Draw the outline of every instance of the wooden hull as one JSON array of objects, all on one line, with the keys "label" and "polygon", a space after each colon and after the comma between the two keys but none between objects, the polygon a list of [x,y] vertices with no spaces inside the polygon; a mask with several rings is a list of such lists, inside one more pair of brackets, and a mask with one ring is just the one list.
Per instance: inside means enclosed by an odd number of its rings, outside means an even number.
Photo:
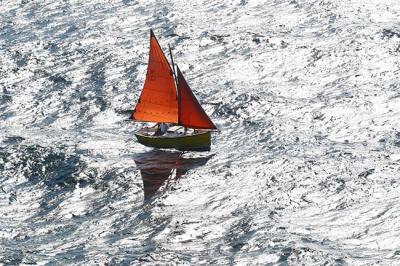
[{"label": "wooden hull", "polygon": [[151,136],[144,134],[139,131],[135,135],[139,143],[149,147],[160,148],[167,148],[165,149],[171,148],[179,150],[188,151],[192,150],[197,151],[209,151],[211,144],[211,132],[203,132],[190,135],[174,136]]}]

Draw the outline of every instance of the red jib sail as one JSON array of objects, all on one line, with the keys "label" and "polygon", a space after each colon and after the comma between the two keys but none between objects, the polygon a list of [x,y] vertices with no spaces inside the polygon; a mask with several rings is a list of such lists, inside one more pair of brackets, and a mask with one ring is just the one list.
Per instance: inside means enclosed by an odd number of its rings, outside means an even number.
[{"label": "red jib sail", "polygon": [[200,129],[216,129],[216,127],[206,113],[197,100],[183,76],[179,68],[177,66],[177,74],[179,109],[179,125],[191,128]]},{"label": "red jib sail", "polygon": [[132,114],[132,119],[139,121],[152,122],[163,122],[178,123],[178,107],[176,89],[172,70],[155,36],[152,30],[151,32],[150,41],[150,48],[148,65],[145,83],[138,102]]}]

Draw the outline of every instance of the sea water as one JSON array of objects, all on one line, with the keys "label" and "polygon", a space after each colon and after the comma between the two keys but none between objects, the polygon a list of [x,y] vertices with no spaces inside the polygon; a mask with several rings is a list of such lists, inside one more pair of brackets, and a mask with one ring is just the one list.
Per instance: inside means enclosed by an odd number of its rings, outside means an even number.
[{"label": "sea water", "polygon": [[[99,1],[29,1],[3,0],[0,4],[0,264],[77,265],[197,264],[236,265],[400,265],[400,84],[399,80],[400,32],[400,4],[399,0],[371,1],[309,0],[155,1],[151,0]],[[213,135],[211,151],[204,153],[149,149],[137,143],[133,133],[142,126],[128,119],[142,88],[147,66],[150,27],[154,30],[164,51],[171,44],[175,59],[197,97],[220,131]]]}]

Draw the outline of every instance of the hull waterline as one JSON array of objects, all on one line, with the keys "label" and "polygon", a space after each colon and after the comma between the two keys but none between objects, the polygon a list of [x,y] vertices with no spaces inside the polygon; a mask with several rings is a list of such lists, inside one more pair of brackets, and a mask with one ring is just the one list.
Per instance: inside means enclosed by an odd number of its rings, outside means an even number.
[{"label": "hull waterline", "polygon": [[170,149],[171,148],[184,151],[209,151],[211,144],[211,132],[203,132],[195,134],[190,135],[174,136],[151,136],[147,135],[137,132],[135,135],[139,143],[149,147]]}]

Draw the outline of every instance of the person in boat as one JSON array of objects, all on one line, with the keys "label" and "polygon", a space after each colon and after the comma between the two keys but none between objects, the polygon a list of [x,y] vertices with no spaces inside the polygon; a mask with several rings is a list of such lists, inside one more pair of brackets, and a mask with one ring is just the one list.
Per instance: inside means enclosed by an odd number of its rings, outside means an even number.
[{"label": "person in boat", "polygon": [[160,136],[164,135],[167,131],[169,127],[167,123],[158,123],[157,125],[157,129],[154,134],[154,136]]}]

